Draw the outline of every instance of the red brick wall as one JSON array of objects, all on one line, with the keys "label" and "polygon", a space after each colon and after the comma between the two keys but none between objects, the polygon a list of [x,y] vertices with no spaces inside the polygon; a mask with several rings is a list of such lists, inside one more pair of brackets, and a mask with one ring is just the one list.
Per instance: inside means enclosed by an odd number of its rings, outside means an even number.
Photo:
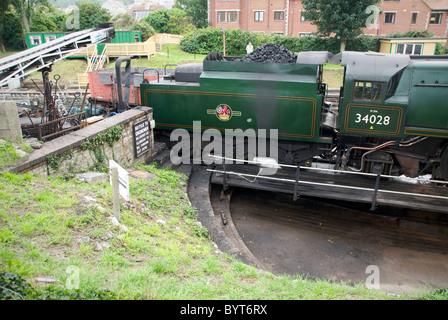
[{"label": "red brick wall", "polygon": [[[298,36],[316,31],[316,27],[310,21],[301,21],[301,14],[303,9],[301,0],[209,0],[209,9],[211,18],[210,25],[214,27],[227,28],[239,28],[246,30],[266,33],[271,32],[277,32],[292,36]],[[383,0],[381,5],[382,11],[379,17],[379,30],[375,29],[365,29],[365,34],[384,35],[391,33],[403,32],[411,30],[428,30],[434,33],[435,37],[447,37],[448,29],[447,25],[448,11],[443,11],[443,15],[440,24],[429,24],[431,9],[421,0],[409,0],[389,1]],[[217,22],[217,11],[228,11],[231,10],[237,10],[237,22]],[[263,21],[254,21],[254,13],[257,10],[265,12]],[[279,21],[274,19],[275,10],[284,10],[284,20]],[[394,23],[385,23],[386,12],[391,12],[395,13]],[[415,24],[411,23],[413,11],[417,13],[417,18]]]},{"label": "red brick wall", "polygon": [[[382,6],[382,12],[380,15],[380,35],[385,35],[391,33],[405,32],[412,30],[425,30],[428,12],[431,10],[420,0],[401,0],[399,1],[383,1]],[[394,23],[385,23],[386,12],[395,12],[395,19]],[[417,13],[416,24],[411,24],[412,16],[413,11]]]}]

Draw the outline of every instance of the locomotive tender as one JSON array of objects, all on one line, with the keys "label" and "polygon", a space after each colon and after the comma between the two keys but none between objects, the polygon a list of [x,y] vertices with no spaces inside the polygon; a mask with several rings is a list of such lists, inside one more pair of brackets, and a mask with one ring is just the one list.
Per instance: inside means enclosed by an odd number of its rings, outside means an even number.
[{"label": "locomotive tender", "polygon": [[[141,103],[153,108],[153,113],[158,129],[169,130],[182,127],[192,132],[194,121],[201,121],[202,129],[215,128],[223,132],[227,129],[267,129],[278,129],[279,148],[278,153],[279,163],[309,165],[314,161],[329,162],[337,169],[389,175],[405,175],[411,177],[430,173],[434,179],[448,179],[448,56],[424,57],[371,53],[347,52],[334,56],[327,52],[300,52],[296,64],[237,62],[230,58],[219,61],[205,59],[202,64],[189,64],[176,67],[174,74],[140,85]],[[344,66],[344,78],[337,110],[325,102],[326,86],[323,82],[323,64],[335,61]]]}]

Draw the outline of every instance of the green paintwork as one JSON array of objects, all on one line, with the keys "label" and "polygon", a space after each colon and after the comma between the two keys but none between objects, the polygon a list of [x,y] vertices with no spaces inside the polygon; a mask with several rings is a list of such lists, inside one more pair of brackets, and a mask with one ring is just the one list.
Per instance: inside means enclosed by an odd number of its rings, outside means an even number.
[{"label": "green paintwork", "polygon": [[31,37],[33,36],[37,36],[40,38],[41,44],[45,43],[46,42],[45,39],[46,36],[54,36],[57,38],[59,38],[68,34],[70,34],[67,32],[30,32],[32,33],[27,33],[26,32],[25,37],[27,48],[31,48],[37,46],[37,45],[31,43]]},{"label": "green paintwork", "polygon": [[[154,118],[158,127],[164,129],[185,128],[191,130],[194,121],[201,121],[202,129],[215,128],[222,131],[226,129],[278,129],[280,139],[314,142],[324,142],[326,137],[320,137],[320,124],[322,117],[322,96],[317,93],[320,79],[319,65],[249,63],[222,61],[204,61],[199,83],[183,83],[164,81],[141,85],[142,103],[153,108]],[[367,54],[354,56],[352,63],[346,63],[343,94],[339,102],[338,131],[340,135],[355,135],[374,136],[400,140],[412,135],[448,138],[448,65],[446,59],[410,60],[399,55],[387,56],[384,61],[380,54],[375,57]],[[367,82],[372,85],[382,86],[381,94],[373,99],[354,98],[355,83]],[[232,112],[228,119],[218,117],[217,108],[221,106],[228,106]]]},{"label": "green paintwork", "polygon": [[[322,97],[317,94],[317,86],[319,75],[319,65],[249,63],[222,61],[204,61],[200,82],[195,84],[176,83],[167,81],[158,83],[141,84],[142,104],[152,107],[155,121],[158,128],[163,129],[185,128],[192,131],[193,121],[201,121],[201,129],[215,128],[221,131],[228,129],[266,129],[269,135],[269,129],[278,129],[279,138],[287,140],[319,141],[319,132],[321,115]],[[217,110],[219,106],[231,108],[231,116],[227,119],[218,115]]]},{"label": "green paintwork", "polygon": [[410,130],[413,132],[422,131],[427,131],[426,135],[432,135],[436,134],[444,137],[448,137],[448,66],[444,63],[433,61],[419,61],[421,62],[411,64],[409,67],[412,77],[410,87],[410,94],[409,105],[406,120],[407,131]]},{"label": "green paintwork", "polygon": [[[440,137],[448,138],[448,66],[445,60],[411,60],[395,77],[399,81],[395,92],[389,94],[388,89],[394,77],[387,70],[381,68],[381,64],[375,66],[375,75],[370,71],[363,76],[359,74],[351,74],[349,69],[345,72],[344,95],[340,102],[339,125],[341,134],[375,135],[400,139],[413,135]],[[353,96],[355,81],[376,81],[384,83],[384,91],[381,99],[374,101],[364,101],[356,100]],[[383,121],[388,117],[386,123]]]}]

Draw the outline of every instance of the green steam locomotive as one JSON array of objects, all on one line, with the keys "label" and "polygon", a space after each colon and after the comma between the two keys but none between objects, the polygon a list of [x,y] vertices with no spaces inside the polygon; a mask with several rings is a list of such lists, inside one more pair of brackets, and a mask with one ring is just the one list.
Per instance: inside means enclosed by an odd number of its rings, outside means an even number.
[{"label": "green steam locomotive", "polygon": [[[317,161],[330,163],[337,169],[389,175],[404,175],[414,177],[424,174],[431,174],[433,179],[448,179],[448,56],[433,57],[347,52],[334,56],[327,52],[301,52],[295,64],[272,63],[238,62],[231,58],[217,59],[205,59],[202,64],[189,64],[177,66],[173,74],[167,74],[159,79],[140,84],[141,104],[151,107],[158,129],[167,130],[182,128],[192,131],[194,121],[200,121],[202,130],[213,128],[223,132],[227,129],[278,129],[278,159],[279,163],[307,165]],[[344,78],[336,107],[326,102],[327,87],[323,82],[323,67],[327,62],[341,64],[344,68]]]}]

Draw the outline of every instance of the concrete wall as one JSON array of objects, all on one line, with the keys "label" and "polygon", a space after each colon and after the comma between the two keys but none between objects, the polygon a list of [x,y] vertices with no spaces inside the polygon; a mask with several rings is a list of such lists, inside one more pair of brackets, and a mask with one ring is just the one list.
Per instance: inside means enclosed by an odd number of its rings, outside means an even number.
[{"label": "concrete wall", "polygon": [[[123,125],[124,129],[121,134],[121,138],[110,147],[105,142],[103,150],[106,157],[104,164],[108,167],[108,159],[114,160],[120,165],[125,167],[140,164],[148,163],[155,154],[153,130],[149,130],[150,138],[150,150],[137,158],[135,157],[134,146],[134,124],[145,120],[152,121],[152,108],[136,108],[124,112],[91,125],[87,127],[55,139],[45,143],[41,149],[36,150],[32,153],[27,161],[10,170],[12,172],[23,173],[27,172],[33,174],[44,177],[50,175],[61,175],[69,173],[75,173],[88,170],[98,160],[90,149],[82,150],[81,146],[83,142],[92,138],[114,126]],[[54,170],[54,161],[56,161],[58,167],[57,171]]]},{"label": "concrete wall", "polygon": [[14,101],[0,101],[0,138],[8,140],[21,141],[22,139],[22,133],[18,114],[16,102]]}]

